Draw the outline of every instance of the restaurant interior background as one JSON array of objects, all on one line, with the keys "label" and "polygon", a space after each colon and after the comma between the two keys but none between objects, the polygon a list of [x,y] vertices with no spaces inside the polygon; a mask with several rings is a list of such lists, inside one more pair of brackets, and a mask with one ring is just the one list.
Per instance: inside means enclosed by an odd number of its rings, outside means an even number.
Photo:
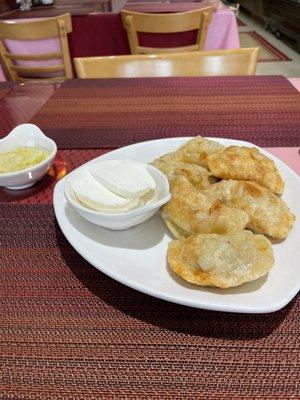
[{"label": "restaurant interior background", "polygon": [[[238,2],[234,0],[226,0],[222,1],[214,0],[208,2],[203,0],[195,3],[196,5],[205,4],[225,4],[233,9],[237,19],[240,47],[260,47],[260,54],[256,71],[256,75],[265,75],[278,74],[290,77],[300,77],[300,56],[299,52],[300,34],[300,3],[296,0],[242,0]],[[146,3],[150,0],[142,1],[133,0],[128,2],[124,0],[49,0],[24,0],[25,4],[29,1],[36,16],[52,16],[71,11],[72,15],[78,18],[82,15],[102,13],[117,13],[127,4]],[[18,19],[22,18],[22,14],[15,14],[11,12],[21,5],[14,0],[0,0],[0,19],[12,18],[16,15]],[[93,50],[92,55],[110,55],[108,50],[98,52]],[[105,37],[93,37],[94,41],[106,41]],[[124,49],[116,48],[115,54],[123,54]],[[31,18],[30,13],[23,11],[24,18]],[[161,0],[154,3],[168,3],[168,1]],[[106,26],[112,22],[103,20]],[[111,40],[119,41],[116,37]],[[78,40],[78,34],[74,40]],[[110,42],[107,47],[111,46]]]}]

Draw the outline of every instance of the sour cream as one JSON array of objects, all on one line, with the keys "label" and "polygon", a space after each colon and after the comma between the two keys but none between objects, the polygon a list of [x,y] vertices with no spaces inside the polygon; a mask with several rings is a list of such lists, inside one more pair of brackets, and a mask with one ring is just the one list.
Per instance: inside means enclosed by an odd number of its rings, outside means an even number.
[{"label": "sour cream", "polygon": [[147,165],[131,160],[109,160],[96,162],[86,166],[76,177],[71,183],[74,198],[84,206],[97,211],[118,212],[125,212],[139,207],[149,202],[154,198],[155,194],[156,185],[155,181],[147,170]]}]

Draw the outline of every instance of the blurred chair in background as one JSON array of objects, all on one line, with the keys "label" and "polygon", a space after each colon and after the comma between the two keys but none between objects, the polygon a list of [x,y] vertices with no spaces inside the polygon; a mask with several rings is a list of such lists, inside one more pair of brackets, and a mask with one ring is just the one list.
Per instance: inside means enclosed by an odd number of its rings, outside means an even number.
[{"label": "blurred chair in background", "polygon": [[209,51],[190,52],[188,53],[175,53],[152,55],[140,55],[120,56],[98,57],[75,58],[74,62],[78,78],[122,78],[145,77],[170,77],[221,76],[228,76],[255,75],[256,66],[259,52],[259,48],[243,48],[243,49]]},{"label": "blurred chair in background", "polygon": [[[121,14],[124,27],[126,29],[131,52],[131,54],[148,54],[161,53],[198,51],[203,49],[204,47],[206,37],[207,29],[212,17],[213,7],[202,8],[202,9],[179,13],[152,14],[150,13],[139,13],[126,10],[121,10]],[[196,43],[182,47],[156,48],[141,46],[138,37],[138,33],[175,33],[191,31],[194,30],[198,30],[196,41]]]},{"label": "blurred chair in background", "polygon": [[[73,77],[72,68],[68,45],[67,34],[72,32],[72,24],[70,14],[64,14],[57,17],[41,19],[32,21],[20,22],[16,22],[11,20],[5,21],[0,21],[0,55],[2,63],[10,80],[15,81],[40,80],[56,81]],[[49,52],[43,52],[44,43],[47,41],[48,47],[51,40],[53,40],[52,48],[56,50]],[[14,49],[23,48],[27,50],[23,52]]]}]

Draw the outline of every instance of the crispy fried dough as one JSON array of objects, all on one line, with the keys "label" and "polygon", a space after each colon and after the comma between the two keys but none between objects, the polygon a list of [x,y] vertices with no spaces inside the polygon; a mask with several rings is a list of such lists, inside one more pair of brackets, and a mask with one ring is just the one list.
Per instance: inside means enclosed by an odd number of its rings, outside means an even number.
[{"label": "crispy fried dough", "polygon": [[196,164],[191,164],[170,159],[166,159],[160,158],[152,162],[152,165],[159,169],[162,173],[166,175],[170,183],[180,175],[185,176],[193,185],[199,189],[203,189],[208,188],[211,184],[216,182],[217,180],[208,170]]},{"label": "crispy fried dough", "polygon": [[207,157],[213,154],[217,154],[222,151],[225,147],[218,142],[207,139],[200,136],[197,136],[189,141],[178,149],[176,152],[180,159],[185,162],[197,164],[206,167],[207,165]]},{"label": "crispy fried dough", "polygon": [[225,147],[218,142],[209,140],[200,136],[198,136],[185,143],[174,152],[168,153],[156,160],[162,160],[166,162],[174,161],[195,164],[205,167],[207,166],[207,156],[214,153],[221,152]]},{"label": "crispy fried dough", "polygon": [[251,148],[239,146],[231,146],[226,148],[221,152],[210,154],[206,157],[207,166],[214,176],[224,179],[230,179],[248,181],[254,181],[269,189],[276,194],[282,194],[284,189],[284,183],[273,161],[261,154],[257,148]]},{"label": "crispy fried dough", "polygon": [[189,282],[202,286],[213,286],[223,288],[227,288],[237,286],[245,282],[252,281],[266,274],[272,267],[274,263],[274,259],[270,241],[262,235],[256,235],[249,231],[245,230],[225,235],[211,234],[201,234],[193,235],[185,239],[172,241],[169,245],[167,258],[171,269],[182,278]]},{"label": "crispy fried dough", "polygon": [[171,183],[171,190],[172,198],[163,208],[161,214],[164,221],[172,233],[177,238],[181,238],[186,237],[194,233],[226,233],[241,230],[245,228],[249,220],[246,212],[222,204],[219,200],[215,200],[212,196],[210,197],[197,189],[183,176],[180,176]]},{"label": "crispy fried dough", "polygon": [[289,209],[285,202],[280,198],[275,195],[269,190],[262,186],[254,182],[250,182],[230,180],[222,180],[202,192],[213,200],[218,201],[231,207],[234,207],[247,213],[249,220],[247,227],[255,232],[265,234],[278,239],[286,238],[292,227],[295,217]]}]

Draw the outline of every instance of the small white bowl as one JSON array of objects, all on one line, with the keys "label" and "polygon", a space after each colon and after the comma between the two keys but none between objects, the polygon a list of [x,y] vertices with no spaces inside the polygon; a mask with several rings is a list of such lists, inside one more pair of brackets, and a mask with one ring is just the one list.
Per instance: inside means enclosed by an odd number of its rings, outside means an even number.
[{"label": "small white bowl", "polygon": [[31,124],[22,124],[13,129],[7,136],[0,140],[0,153],[8,152],[15,149],[20,146],[29,147],[35,147],[42,148],[50,152],[49,156],[45,160],[38,164],[23,170],[9,173],[0,174],[0,186],[15,190],[27,188],[32,186],[46,174],[50,167],[57,153],[57,147],[55,142],[51,139],[44,135],[42,131],[35,125]]},{"label": "small white bowl", "polygon": [[65,178],[64,190],[65,196],[72,208],[85,219],[95,224],[111,230],[124,230],[144,222],[149,219],[158,211],[161,206],[169,201],[171,197],[169,190],[169,184],[165,175],[160,172],[157,168],[147,164],[148,171],[156,182],[156,198],[151,204],[151,201],[147,204],[141,207],[126,212],[118,213],[101,212],[92,210],[80,204],[73,198],[72,193],[71,183],[73,179],[76,179],[76,176],[82,168],[86,168],[86,165],[79,167]]}]

